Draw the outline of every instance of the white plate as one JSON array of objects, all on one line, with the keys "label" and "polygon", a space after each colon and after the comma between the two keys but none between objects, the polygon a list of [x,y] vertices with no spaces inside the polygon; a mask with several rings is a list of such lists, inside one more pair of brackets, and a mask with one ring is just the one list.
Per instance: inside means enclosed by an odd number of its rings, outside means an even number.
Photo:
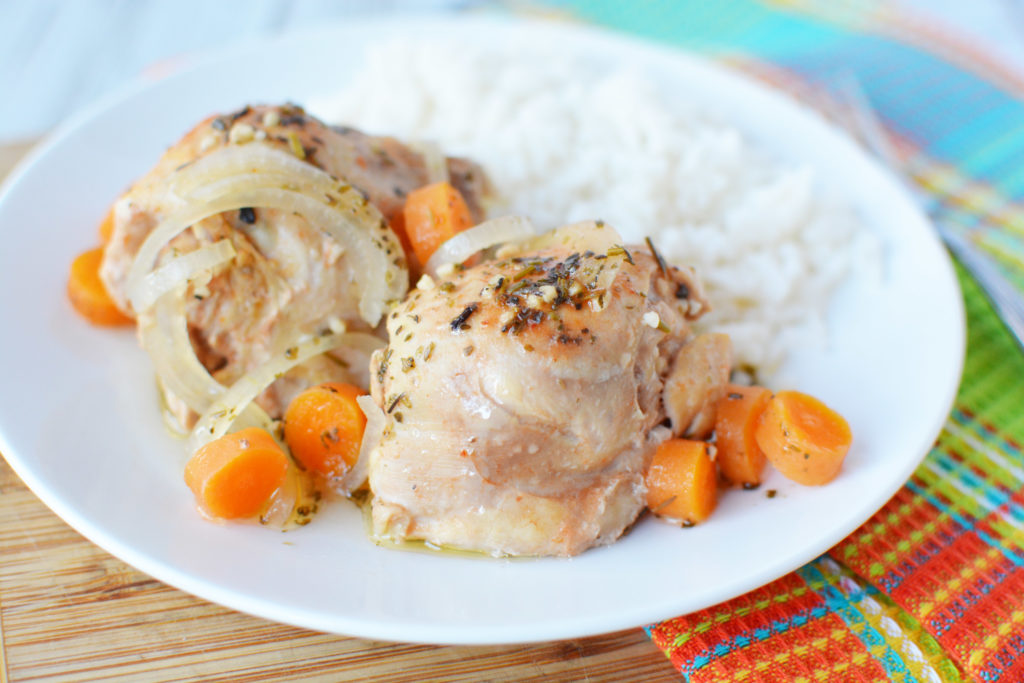
[{"label": "white plate", "polygon": [[[155,84],[142,84],[73,120],[43,145],[6,185],[0,206],[0,450],[35,493],[61,517],[95,543],[144,572],[183,590],[245,612],[312,629],[380,639],[442,643],[512,643],[575,637],[632,627],[706,607],[771,581],[822,553],[860,525],[904,483],[941,428],[957,387],[965,343],[961,296],[950,263],[926,221],[892,177],[866,158],[853,144],[800,106],[726,69],[668,49],[577,26],[484,18],[421,19],[360,21],[227,52]],[[832,348],[798,353],[786,371],[796,387],[821,396],[850,419],[856,438],[842,475],[827,487],[802,489],[773,474],[759,492],[731,492],[708,523],[686,531],[647,519],[619,542],[572,559],[502,560],[388,550],[368,541],[360,512],[344,501],[330,507],[307,528],[283,534],[252,527],[222,526],[201,521],[181,479],[182,447],[161,428],[151,369],[130,332],[92,328],[72,312],[63,293],[68,265],[76,253],[95,243],[95,228],[108,203],[185,131],[211,112],[232,110],[247,102],[302,101],[346,82],[369,40],[388,35],[412,35],[499,45],[560,45],[564,53],[636,66],[741,129],[758,145],[780,160],[806,162],[884,239],[888,277],[879,289],[855,280],[832,308]]]}]

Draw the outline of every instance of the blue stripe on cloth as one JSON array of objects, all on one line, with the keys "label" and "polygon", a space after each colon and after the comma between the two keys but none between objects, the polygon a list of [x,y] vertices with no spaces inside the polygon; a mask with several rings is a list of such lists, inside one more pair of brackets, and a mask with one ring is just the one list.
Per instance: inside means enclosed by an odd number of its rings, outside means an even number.
[{"label": "blue stripe on cloth", "polygon": [[964,412],[959,406],[954,405],[950,415],[963,427],[971,430],[972,435],[977,436],[982,442],[990,445],[1004,454],[1018,457],[1014,461],[1014,465],[1024,466],[1024,451],[1018,446],[1007,440],[1004,435],[986,428],[973,417]]},{"label": "blue stripe on cloth", "polygon": [[973,471],[968,461],[959,461],[940,447],[932,451],[930,460],[945,473],[947,480],[957,479],[971,489],[971,495],[983,505],[993,509],[1004,508],[1014,520],[1024,522],[1024,507],[1012,500],[1012,493],[980,476]]},{"label": "blue stripe on cloth", "polygon": [[[819,567],[824,558],[820,558],[796,570],[807,585],[814,587],[815,583],[823,587],[819,589],[812,588],[825,602],[827,607],[842,618],[851,632],[863,642],[867,651],[883,666],[890,680],[906,681],[908,683],[917,681],[899,655],[888,644],[885,638],[869,622],[851,599],[842,593],[825,575]],[[881,647],[882,657],[876,654]]]},{"label": "blue stripe on cloth", "polygon": [[949,505],[912,479],[904,485],[913,492],[926,498],[928,502],[941,511],[946,513],[966,530],[972,531],[984,541],[1001,552],[1005,557],[1018,566],[1024,566],[1024,556],[1007,547],[1002,543],[984,531],[976,528],[980,520],[966,517],[957,512]]},{"label": "blue stripe on cloth", "polygon": [[767,639],[773,635],[783,633],[792,628],[801,626],[812,620],[825,616],[829,611],[824,605],[799,611],[786,619],[772,621],[769,628],[763,628],[751,629],[706,648],[702,652],[680,665],[680,671],[685,676],[697,672],[716,658],[722,657],[735,650],[744,648],[755,642],[759,642]]}]

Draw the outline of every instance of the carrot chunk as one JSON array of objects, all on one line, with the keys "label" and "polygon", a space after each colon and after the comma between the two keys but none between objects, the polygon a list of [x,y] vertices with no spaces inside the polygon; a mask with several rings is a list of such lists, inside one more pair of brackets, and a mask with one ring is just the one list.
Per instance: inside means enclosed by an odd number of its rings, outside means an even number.
[{"label": "carrot chunk", "polygon": [[706,442],[684,439],[671,439],[659,445],[645,478],[648,508],[657,515],[681,520],[688,525],[699,523],[707,519],[715,508],[717,491],[717,477],[714,463],[711,456],[713,447]]},{"label": "carrot chunk", "polygon": [[795,391],[781,391],[772,398],[762,414],[755,432],[756,441],[774,467],[788,478],[805,485],[824,485],[836,477],[853,440],[850,427],[843,417],[814,397]]},{"label": "carrot chunk", "polygon": [[753,486],[760,484],[766,458],[756,439],[755,433],[760,416],[771,398],[771,392],[764,387],[735,385],[729,384],[724,395],[717,403],[715,425],[718,468],[724,478],[734,484]]},{"label": "carrot chunk", "polygon": [[132,319],[122,313],[110,297],[99,275],[99,270],[103,255],[103,248],[99,247],[85,252],[76,257],[72,263],[67,288],[67,294],[72,305],[78,313],[94,324],[108,326],[123,325],[133,323]]},{"label": "carrot chunk", "polygon": [[[405,225],[404,208],[403,210],[396,212],[392,217],[389,225],[401,244],[404,253],[406,257],[407,266],[410,271],[411,278],[417,277],[422,271],[423,263],[419,262],[409,238]],[[414,278],[411,282],[415,284]]]},{"label": "carrot chunk", "polygon": [[356,400],[364,391],[354,385],[342,383],[325,383],[306,390],[294,398],[289,405],[284,416],[284,437],[293,455],[306,469],[331,478],[344,476],[357,461],[366,424],[366,418]]},{"label": "carrot chunk", "polygon": [[403,210],[403,219],[392,224],[403,244],[410,244],[419,264],[425,264],[438,247],[457,233],[472,227],[473,219],[470,211],[461,193],[448,182],[439,182],[419,188],[408,194]]},{"label": "carrot chunk", "polygon": [[266,430],[251,427],[221,437],[200,448],[187,463],[184,474],[185,482],[193,492],[200,508],[210,517],[224,519],[238,519],[254,517],[262,512],[273,494],[284,483],[289,465],[288,457]]}]

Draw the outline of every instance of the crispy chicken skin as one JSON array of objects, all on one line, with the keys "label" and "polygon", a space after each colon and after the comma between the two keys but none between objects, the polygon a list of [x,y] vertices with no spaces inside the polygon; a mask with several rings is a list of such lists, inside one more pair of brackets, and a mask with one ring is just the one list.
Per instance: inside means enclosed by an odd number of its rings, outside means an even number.
[{"label": "crispy chicken skin", "polygon": [[[257,207],[224,213],[200,221],[172,241],[161,253],[161,261],[174,251],[186,252],[225,238],[231,241],[237,255],[232,265],[219,272],[204,286],[188,292],[187,317],[192,343],[202,364],[221,382],[228,385],[292,343],[296,334],[315,332],[333,317],[346,322],[351,330],[367,327],[359,318],[355,298],[344,294],[352,289],[353,267],[337,244],[321,230],[311,230],[305,218],[288,212]],[[124,286],[131,263],[145,238],[173,208],[166,183],[179,168],[221,147],[234,144],[267,144],[289,152],[360,189],[390,222],[401,210],[406,193],[428,182],[426,166],[421,155],[391,137],[373,137],[348,128],[329,128],[294,105],[246,107],[236,113],[207,118],[167,151],[154,168],[131,187],[113,206],[113,233],[106,249],[100,275],[115,302],[126,314],[133,315]],[[294,371],[265,391],[257,401],[273,416],[279,416],[292,395],[314,382],[346,379],[342,368],[321,358]],[[486,191],[486,175],[473,163],[458,159],[447,160],[452,183],[461,190],[476,218],[482,218],[481,198]],[[173,396],[166,396],[169,408],[184,428],[194,422],[195,414]]]},{"label": "crispy chicken skin", "polygon": [[[594,273],[614,257],[559,244],[535,252],[483,263],[435,283],[433,289],[413,291],[388,318],[389,347],[375,353],[371,366],[371,393],[387,417],[379,444],[370,452],[369,469],[374,535],[395,540],[420,539],[439,545],[499,554],[573,556],[592,546],[613,542],[637,518],[644,505],[643,475],[657,443],[669,436],[665,399],[681,403],[672,420],[693,420],[712,397],[705,384],[679,381],[671,398],[662,391],[680,357],[708,365],[706,355],[729,354],[728,340],[722,336],[708,343],[692,337],[689,323],[708,308],[691,271],[664,267],[645,247],[632,248],[602,298],[594,289]],[[728,371],[715,379],[724,386]]]}]

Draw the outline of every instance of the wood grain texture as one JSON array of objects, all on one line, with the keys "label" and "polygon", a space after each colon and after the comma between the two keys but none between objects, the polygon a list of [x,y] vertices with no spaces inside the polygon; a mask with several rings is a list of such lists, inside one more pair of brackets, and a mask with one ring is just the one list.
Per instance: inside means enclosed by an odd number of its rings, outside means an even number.
[{"label": "wood grain texture", "polygon": [[[29,491],[4,460],[0,459],[0,681],[315,681],[370,680],[387,682],[438,681],[680,681],[680,676],[640,629],[589,638],[518,646],[459,647],[387,643],[323,634],[265,621],[200,600],[144,575],[90,543],[58,518]],[[4,175],[29,146],[0,149],[0,178]]]},{"label": "wood grain texture", "polygon": [[21,482],[6,463],[0,460],[0,626],[5,670],[11,681],[92,681],[116,679],[175,681],[302,681],[367,679],[398,682],[411,681],[625,680],[674,681],[679,679],[667,660],[639,629],[591,638],[520,646],[464,647],[385,643],[323,634],[268,622],[202,601],[150,578],[95,547],[55,516]]}]

